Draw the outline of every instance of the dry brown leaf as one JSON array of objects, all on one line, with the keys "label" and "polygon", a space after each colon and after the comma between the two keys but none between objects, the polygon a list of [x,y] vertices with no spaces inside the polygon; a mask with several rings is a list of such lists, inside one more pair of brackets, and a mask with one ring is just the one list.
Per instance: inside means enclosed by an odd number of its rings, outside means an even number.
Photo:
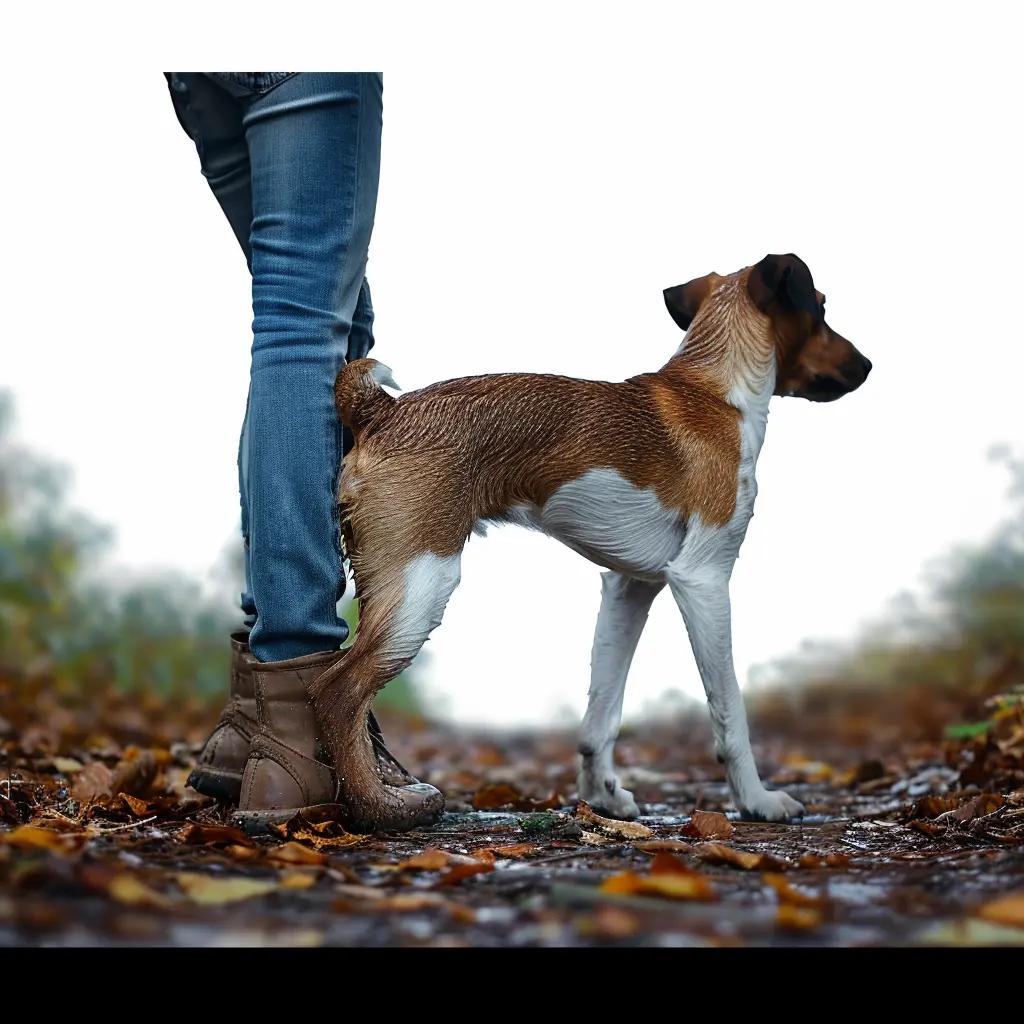
[{"label": "dry brown leaf", "polygon": [[613,837],[605,836],[598,833],[582,830],[579,839],[580,842],[588,845],[604,845],[612,843],[615,841]]},{"label": "dry brown leaf", "polygon": [[536,844],[523,843],[504,846],[488,848],[497,856],[517,859],[524,858],[540,849]]},{"label": "dry brown leaf", "polygon": [[606,818],[597,814],[586,801],[579,801],[574,815],[577,820],[588,823],[616,836],[627,839],[646,839],[655,836],[654,831],[646,826],[635,822],[628,822]]},{"label": "dry brown leaf", "polygon": [[828,902],[824,899],[806,895],[791,885],[782,875],[775,873],[764,873],[761,880],[773,889],[780,904],[786,904],[798,907],[811,908],[821,908]]},{"label": "dry brown leaf", "polygon": [[523,796],[510,786],[501,784],[484,787],[473,796],[473,806],[475,810],[492,810],[508,806],[518,811],[531,812],[544,811],[562,806],[563,801],[559,794],[554,793],[546,799],[536,800]]},{"label": "dry brown leaf", "polygon": [[88,840],[88,835],[84,832],[69,832],[32,825],[22,825],[7,833],[0,833],[0,843],[22,849],[44,849],[65,857],[80,850]]},{"label": "dry brown leaf", "polygon": [[697,838],[727,838],[732,835],[733,827],[725,815],[719,812],[704,811],[696,808],[692,813],[690,822],[682,828],[682,834]]},{"label": "dry brown leaf", "polygon": [[434,848],[429,848],[400,863],[394,867],[399,870],[439,871],[449,866],[452,855],[442,849]]},{"label": "dry brown leaf", "polygon": [[118,793],[122,792],[134,796],[141,796],[146,792],[154,781],[161,765],[169,762],[170,756],[168,751],[145,750],[131,747],[125,751],[124,756],[114,768],[111,781],[111,790]]},{"label": "dry brown leaf", "polygon": [[689,899],[703,901],[712,901],[718,898],[716,889],[709,880],[697,873],[681,874],[662,874],[654,876],[640,876],[628,870],[609,877],[603,882],[599,891],[610,894],[627,895],[655,895],[675,899]]},{"label": "dry brown leaf", "polygon": [[456,864],[435,883],[435,887],[443,887],[456,884],[474,875],[492,872],[494,868],[494,864],[483,861],[475,861],[467,864],[463,863]]},{"label": "dry brown leaf", "polygon": [[175,875],[175,880],[191,901],[200,905],[215,906],[227,904],[265,895],[275,890],[278,886],[277,882],[242,877],[218,878],[203,874],[182,872]]},{"label": "dry brown leaf", "polygon": [[851,861],[851,856],[844,854],[830,854],[823,856],[811,853],[805,853],[797,860],[797,867],[818,869],[826,867],[843,868],[848,867]]},{"label": "dry brown leaf", "polygon": [[86,765],[75,776],[70,789],[70,794],[72,798],[81,804],[88,804],[113,795],[114,789],[114,772],[100,761],[94,761]]},{"label": "dry brown leaf", "polygon": [[223,851],[235,859],[246,861],[256,860],[261,858],[264,853],[263,849],[257,846],[228,845]]},{"label": "dry brown leaf", "polygon": [[137,818],[147,817],[151,813],[150,804],[146,801],[124,792],[119,792],[117,798],[127,810]]},{"label": "dry brown leaf", "polygon": [[738,867],[744,870],[760,870],[781,871],[786,869],[789,865],[770,854],[764,853],[751,853],[738,850],[725,844],[712,842],[696,845],[693,851],[696,856],[707,863],[722,864]]},{"label": "dry brown leaf", "polygon": [[311,823],[306,827],[297,829],[291,834],[294,840],[312,845],[315,850],[344,848],[356,845],[368,837],[364,834],[348,833],[338,822],[327,821],[320,823]]},{"label": "dry brown leaf", "polygon": [[694,849],[692,845],[683,841],[674,839],[657,839],[638,842],[633,847],[638,851],[649,853],[666,852],[690,852]]},{"label": "dry brown leaf", "polygon": [[266,854],[266,860],[277,863],[290,864],[300,864],[321,865],[327,862],[326,856],[296,842],[292,841],[270,849]]},{"label": "dry brown leaf", "polygon": [[947,796],[924,796],[919,799],[915,805],[912,813],[917,818],[934,818],[943,813],[955,809],[959,802],[958,798]]},{"label": "dry brown leaf", "polygon": [[992,922],[1024,929],[1024,891],[1010,894],[987,903],[980,907],[977,912],[978,916]]},{"label": "dry brown leaf", "polygon": [[176,836],[184,845],[195,846],[211,846],[224,845],[251,848],[257,845],[241,830],[232,826],[188,824],[190,825]]},{"label": "dry brown leaf", "polygon": [[74,758],[66,757],[56,756],[52,758],[52,763],[54,770],[60,773],[69,775],[82,770],[84,766],[81,762]]},{"label": "dry brown leaf", "polygon": [[655,854],[649,870],[650,875],[674,874],[679,875],[693,875],[698,873],[678,857],[667,851],[662,851]]}]

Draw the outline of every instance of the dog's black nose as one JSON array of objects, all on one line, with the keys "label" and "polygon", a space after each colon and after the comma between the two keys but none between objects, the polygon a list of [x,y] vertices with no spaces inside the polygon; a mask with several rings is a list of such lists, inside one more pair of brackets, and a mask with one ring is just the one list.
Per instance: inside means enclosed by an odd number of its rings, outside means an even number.
[{"label": "dog's black nose", "polygon": [[870,372],[872,368],[872,363],[867,357],[861,356],[862,363],[864,372],[865,379]]}]

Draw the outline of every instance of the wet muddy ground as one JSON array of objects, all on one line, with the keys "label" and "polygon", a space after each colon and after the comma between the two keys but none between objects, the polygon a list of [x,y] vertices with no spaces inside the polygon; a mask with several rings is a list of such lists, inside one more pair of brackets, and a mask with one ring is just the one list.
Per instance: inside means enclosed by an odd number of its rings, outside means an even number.
[{"label": "wet muddy ground", "polygon": [[183,782],[208,723],[208,712],[154,732],[152,712],[122,703],[101,713],[121,725],[107,731],[82,727],[81,713],[4,721],[6,765],[0,764],[0,945],[373,945],[431,946],[748,945],[879,946],[945,944],[1024,945],[1024,730],[1018,703],[1000,704],[987,731],[940,742],[912,741],[898,732],[781,726],[771,715],[754,720],[754,734],[772,737],[758,752],[769,787],[782,787],[808,807],[805,819],[787,826],[741,822],[732,811],[701,709],[672,724],[628,730],[619,744],[622,784],[634,791],[644,814],[634,823],[611,822],[575,800],[576,746],[571,733],[487,734],[394,720],[385,725],[397,756],[445,792],[449,810],[435,827],[401,835],[353,836],[334,823],[293,821],[275,838],[254,841],[227,826],[227,809],[184,790]]}]

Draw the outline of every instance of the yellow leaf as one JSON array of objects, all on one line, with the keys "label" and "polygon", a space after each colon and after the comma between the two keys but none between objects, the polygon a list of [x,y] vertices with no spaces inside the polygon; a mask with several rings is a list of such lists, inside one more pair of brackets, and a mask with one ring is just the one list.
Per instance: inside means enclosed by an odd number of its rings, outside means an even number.
[{"label": "yellow leaf", "polygon": [[1024,928],[1024,891],[1019,891],[1005,896],[985,904],[977,911],[979,917],[1001,924]]},{"label": "yellow leaf", "polygon": [[214,878],[204,874],[182,872],[175,876],[177,883],[194,903],[205,905],[221,905],[265,895],[278,887],[276,882],[239,877],[225,878]]},{"label": "yellow leaf", "polygon": [[810,930],[821,924],[823,917],[821,910],[809,907],[797,906],[787,903],[779,903],[776,920],[779,927],[787,930],[798,931]]},{"label": "yellow leaf", "polygon": [[311,864],[320,865],[326,863],[326,856],[293,841],[271,849],[266,853],[266,859],[275,862],[289,864]]},{"label": "yellow leaf", "polygon": [[712,900],[717,899],[717,893],[713,885],[705,878],[697,873],[685,874],[663,874],[647,876],[641,876],[629,871],[624,871],[605,880],[600,887],[601,892],[620,895],[638,895],[651,894],[677,899]]},{"label": "yellow leaf", "polygon": [[52,759],[52,763],[55,770],[63,774],[70,774],[82,770],[84,766],[81,762],[74,758],[57,756]]},{"label": "yellow leaf", "polygon": [[164,908],[170,905],[172,901],[167,897],[143,883],[135,876],[125,871],[114,876],[107,885],[107,891],[111,898],[126,905],[157,908]]},{"label": "yellow leaf", "polygon": [[83,832],[69,833],[31,825],[22,825],[7,834],[0,834],[0,842],[22,849],[45,849],[61,855],[77,852],[89,837]]},{"label": "yellow leaf", "polygon": [[304,890],[312,887],[317,883],[317,878],[315,874],[301,871],[295,871],[282,874],[279,883],[281,888],[292,890]]}]

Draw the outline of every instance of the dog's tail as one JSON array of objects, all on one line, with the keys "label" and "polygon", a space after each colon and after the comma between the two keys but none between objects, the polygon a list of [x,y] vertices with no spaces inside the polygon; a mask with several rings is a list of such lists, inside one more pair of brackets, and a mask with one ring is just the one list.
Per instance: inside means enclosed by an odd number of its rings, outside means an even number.
[{"label": "dog's tail", "polygon": [[338,374],[335,384],[335,406],[340,419],[356,434],[369,423],[388,411],[395,402],[394,398],[385,392],[380,385],[385,385],[398,390],[389,367],[372,358],[361,358],[348,363]]}]

